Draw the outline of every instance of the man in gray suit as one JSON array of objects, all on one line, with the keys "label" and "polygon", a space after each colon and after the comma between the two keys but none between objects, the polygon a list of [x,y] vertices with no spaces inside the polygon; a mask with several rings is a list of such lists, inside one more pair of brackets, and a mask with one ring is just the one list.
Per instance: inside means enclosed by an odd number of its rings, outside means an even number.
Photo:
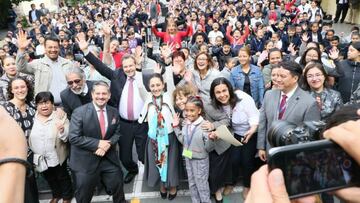
[{"label": "man in gray suit", "polygon": [[285,120],[293,123],[299,125],[305,121],[320,120],[320,113],[315,100],[312,96],[299,87],[298,82],[302,74],[302,69],[299,64],[292,61],[280,62],[280,69],[276,81],[279,88],[267,91],[264,97],[264,102],[260,110],[260,118],[258,132],[257,148],[259,151],[259,156],[261,160],[266,161],[266,152],[270,147],[267,138],[268,130],[273,122],[277,120]]},{"label": "man in gray suit", "polygon": [[126,202],[124,197],[123,186],[123,176],[118,155],[115,148],[120,136],[120,127],[119,122],[120,118],[117,109],[106,104],[110,98],[110,87],[104,82],[96,82],[93,86],[91,93],[93,102],[84,105],[74,110],[72,114],[69,133],[69,140],[71,145],[70,160],[69,165],[75,177],[75,198],[78,203],[89,203],[91,201],[96,184],[101,180],[107,193],[113,196],[113,203],[119,203]]}]

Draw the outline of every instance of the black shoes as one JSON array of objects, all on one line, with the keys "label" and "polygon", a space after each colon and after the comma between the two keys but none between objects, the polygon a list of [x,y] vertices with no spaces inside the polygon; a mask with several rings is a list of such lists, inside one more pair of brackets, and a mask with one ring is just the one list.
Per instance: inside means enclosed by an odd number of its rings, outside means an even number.
[{"label": "black shoes", "polygon": [[177,196],[177,192],[176,190],[175,194],[171,194],[169,193],[168,199],[171,200],[172,200]]},{"label": "black shoes", "polygon": [[129,173],[125,176],[124,181],[124,183],[127,184],[131,182],[135,177],[138,173]]},{"label": "black shoes", "polygon": [[166,199],[167,197],[167,192],[164,192],[164,193],[160,191],[160,194],[162,199]]}]

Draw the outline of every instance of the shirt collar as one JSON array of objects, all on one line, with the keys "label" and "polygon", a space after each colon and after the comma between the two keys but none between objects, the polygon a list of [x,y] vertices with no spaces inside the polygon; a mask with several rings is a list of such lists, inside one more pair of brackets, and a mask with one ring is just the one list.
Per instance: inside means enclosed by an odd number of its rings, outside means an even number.
[{"label": "shirt collar", "polygon": [[287,97],[288,100],[295,92],[298,87],[298,85],[295,86],[297,87],[295,87],[290,91],[286,94],[283,92],[281,92],[281,96],[284,95],[288,96]]},{"label": "shirt collar", "polygon": [[197,126],[198,125],[204,120],[202,116],[200,116],[196,121],[192,122],[188,121],[187,124],[190,125]]},{"label": "shirt collar", "polygon": [[[54,119],[55,119],[56,113],[53,111],[51,115],[48,117],[47,118],[45,121],[46,122],[42,122],[45,123],[49,122]],[[38,111],[36,111],[35,116],[36,119],[39,119],[39,115]]]},{"label": "shirt collar", "polygon": [[[97,113],[98,112],[101,110],[93,101],[93,104]],[[105,113],[106,111],[106,104],[104,108],[103,109]]]}]

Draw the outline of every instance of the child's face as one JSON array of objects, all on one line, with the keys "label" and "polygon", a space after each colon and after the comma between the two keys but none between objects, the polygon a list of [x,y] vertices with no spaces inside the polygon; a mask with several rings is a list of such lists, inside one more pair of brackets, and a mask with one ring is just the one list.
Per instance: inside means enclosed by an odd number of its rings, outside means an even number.
[{"label": "child's face", "polygon": [[318,31],[319,28],[317,24],[315,24],[311,26],[312,33],[313,31],[314,33]]},{"label": "child's face", "polygon": [[258,39],[259,37],[260,39],[264,37],[264,31],[261,29],[260,28],[257,32]]},{"label": "child's face", "polygon": [[201,113],[201,109],[193,103],[189,103],[191,102],[187,103],[186,102],[185,109],[185,116],[190,122],[194,122],[195,121],[200,117]]},{"label": "child's face", "polygon": [[239,39],[241,35],[240,31],[239,30],[235,30],[237,31],[234,31],[233,36],[235,39]]},{"label": "child's face", "polygon": [[290,36],[294,36],[295,34],[295,29],[288,29],[288,35]]},{"label": "child's face", "polygon": [[234,66],[235,68],[236,62],[235,60],[234,60],[229,60],[226,64],[226,66],[231,70]]},{"label": "child's face", "polygon": [[175,100],[175,104],[179,109],[183,111],[185,109],[185,105],[187,101],[187,97],[185,96],[184,95],[182,92],[179,92],[176,96]]},{"label": "child's face", "polygon": [[269,42],[266,46],[266,50],[270,50],[270,49],[274,48],[274,43],[273,42]]},{"label": "child's face", "polygon": [[153,96],[158,97],[162,94],[164,88],[164,84],[159,78],[155,77],[154,77],[150,79],[149,86],[151,92]]}]

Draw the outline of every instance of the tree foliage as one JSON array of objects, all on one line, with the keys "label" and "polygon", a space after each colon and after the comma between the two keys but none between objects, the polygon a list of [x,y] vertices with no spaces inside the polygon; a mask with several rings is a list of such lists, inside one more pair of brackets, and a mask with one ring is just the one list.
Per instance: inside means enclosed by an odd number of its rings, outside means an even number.
[{"label": "tree foliage", "polygon": [[1,13],[0,11],[0,28],[5,28],[7,25],[7,18],[9,13],[8,12],[12,5],[12,3],[16,5],[17,5],[21,2],[26,1],[32,1],[30,0],[0,0],[0,7],[2,11]]}]

